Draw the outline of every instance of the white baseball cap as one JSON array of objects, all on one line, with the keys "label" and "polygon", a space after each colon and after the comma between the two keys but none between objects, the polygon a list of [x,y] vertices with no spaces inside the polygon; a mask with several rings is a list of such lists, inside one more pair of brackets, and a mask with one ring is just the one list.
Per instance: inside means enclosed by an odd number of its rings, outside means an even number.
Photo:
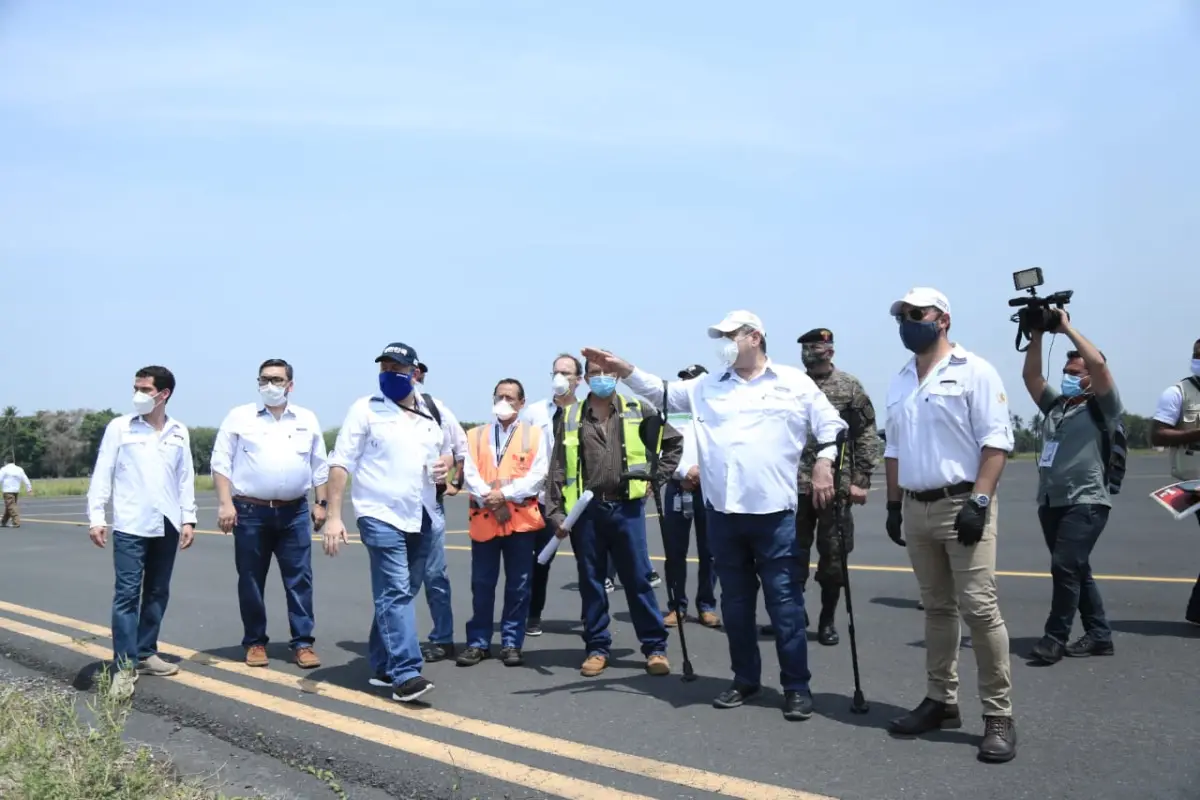
[{"label": "white baseball cap", "polygon": [[765,336],[765,330],[759,317],[751,312],[743,310],[729,312],[722,321],[708,328],[708,334],[710,338],[717,339],[744,327],[748,327]]},{"label": "white baseball cap", "polygon": [[890,315],[895,316],[899,314],[904,304],[920,308],[926,308],[931,307],[936,308],[946,314],[950,314],[951,310],[949,302],[945,295],[936,289],[928,287],[914,287],[901,299],[892,303],[890,307]]}]

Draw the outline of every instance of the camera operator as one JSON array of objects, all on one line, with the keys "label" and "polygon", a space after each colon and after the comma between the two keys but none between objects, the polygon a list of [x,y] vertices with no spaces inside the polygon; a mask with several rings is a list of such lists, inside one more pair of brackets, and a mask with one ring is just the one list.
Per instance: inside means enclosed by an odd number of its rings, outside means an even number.
[{"label": "camera operator", "polygon": [[[1064,309],[1049,309],[1045,319],[1048,332],[1065,334],[1076,348],[1068,352],[1059,389],[1050,385],[1042,375],[1042,343],[1044,332],[1039,324],[1031,332],[1023,370],[1024,385],[1044,416],[1041,453],[1039,459],[1038,516],[1051,557],[1053,588],[1051,607],[1042,639],[1031,650],[1029,658],[1047,665],[1059,662],[1063,656],[1078,657],[1114,654],[1110,631],[1100,593],[1091,571],[1089,557],[1107,522],[1112,503],[1105,474],[1104,439],[1120,423],[1123,407],[1103,354],[1071,324],[1069,315]],[[1077,641],[1067,644],[1077,609],[1085,632]]]}]

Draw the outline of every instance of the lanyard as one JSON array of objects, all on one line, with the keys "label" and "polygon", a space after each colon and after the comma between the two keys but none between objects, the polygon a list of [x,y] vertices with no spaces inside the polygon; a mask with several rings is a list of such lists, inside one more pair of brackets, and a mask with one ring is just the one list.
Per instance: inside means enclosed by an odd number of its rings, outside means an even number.
[{"label": "lanyard", "polygon": [[516,429],[517,423],[514,422],[508,433],[507,438],[502,449],[500,446],[500,425],[498,422],[494,424],[494,435],[497,467],[501,463],[503,458],[512,442]]}]

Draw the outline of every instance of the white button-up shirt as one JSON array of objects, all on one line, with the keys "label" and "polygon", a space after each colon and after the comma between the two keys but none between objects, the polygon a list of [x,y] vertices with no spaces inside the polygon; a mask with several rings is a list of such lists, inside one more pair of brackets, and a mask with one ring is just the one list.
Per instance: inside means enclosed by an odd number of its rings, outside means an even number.
[{"label": "white button-up shirt", "polygon": [[370,517],[395,527],[406,534],[422,531],[423,509],[433,517],[437,514],[436,488],[427,466],[430,461],[453,452],[453,443],[444,406],[438,405],[444,423],[439,428],[422,398],[417,398],[417,413],[402,408],[389,399],[375,395],[362,398],[352,405],[341,427],[329,463],[331,467],[341,467],[353,476],[351,498],[356,517]]},{"label": "white button-up shirt", "polygon": [[[667,412],[692,413],[701,485],[707,502],[720,513],[766,514],[798,508],[797,478],[802,452],[811,432],[819,442],[831,444],[818,453],[818,457],[833,459],[837,453],[833,444],[839,432],[849,427],[806,372],[793,367],[768,362],[764,371],[748,382],[732,370],[668,384]],[[637,394],[661,408],[663,400],[662,379],[637,369],[624,382]]]},{"label": "white button-up shirt", "polygon": [[683,442],[681,457],[673,476],[677,480],[683,480],[692,467],[699,465],[696,443],[695,420],[688,415],[669,415],[668,423],[682,434]]},{"label": "white button-up shirt", "polygon": [[1011,452],[1015,444],[1007,399],[1002,380],[993,366],[981,357],[955,344],[950,355],[933,367],[923,381],[918,380],[915,357],[892,379],[887,396],[886,442],[884,457],[897,459],[899,487],[911,491],[925,491],[977,480],[982,448],[987,447]]},{"label": "white button-up shirt", "polygon": [[0,490],[4,493],[18,493],[23,484],[27,492],[32,490],[31,483],[23,468],[14,463],[10,463],[0,467]]},{"label": "white button-up shirt", "polygon": [[[501,488],[501,495],[513,502],[521,502],[542,492],[548,471],[549,459],[546,451],[544,431],[537,426],[519,418],[506,431],[499,422],[494,420],[486,425],[483,435],[489,438],[492,448],[492,455],[498,467],[504,450],[513,444],[512,439],[518,422],[530,427],[529,435],[537,439],[537,450],[529,470],[525,476],[516,479],[510,484]],[[464,468],[464,484],[470,494],[481,500],[491,492],[491,488],[482,478],[474,461],[468,455]]]},{"label": "white button-up shirt", "polygon": [[441,427],[450,437],[451,453],[455,461],[465,461],[468,457],[468,445],[465,433],[460,423],[452,411],[439,399],[431,395],[430,398],[441,416]]},{"label": "white button-up shirt", "polygon": [[[551,397],[527,405],[521,410],[520,418],[539,429],[543,435],[541,447],[547,455],[548,463],[555,445],[553,419],[559,407]],[[538,495],[538,501],[544,506],[546,501],[544,484]]]},{"label": "white button-up shirt", "polygon": [[318,419],[313,412],[289,402],[278,420],[271,411],[260,404],[250,403],[233,408],[223,421],[216,436],[211,457],[211,471],[231,480],[233,495],[264,500],[290,501],[307,496],[312,487],[324,485],[328,478],[327,453]]},{"label": "white button-up shirt", "polygon": [[164,517],[179,531],[183,524],[196,524],[195,478],[188,429],[181,421],[168,417],[160,433],[140,416],[124,415],[111,420],[105,430],[87,494],[89,523],[91,527],[106,526],[106,504],[113,502],[113,530],[142,537],[162,537],[165,532]]}]

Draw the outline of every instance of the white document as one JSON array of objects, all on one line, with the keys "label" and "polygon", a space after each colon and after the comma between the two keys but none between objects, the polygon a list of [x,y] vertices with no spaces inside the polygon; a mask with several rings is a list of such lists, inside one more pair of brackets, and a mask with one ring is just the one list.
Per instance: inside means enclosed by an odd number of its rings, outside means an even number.
[{"label": "white document", "polygon": [[[589,490],[585,490],[568,515],[563,524],[563,528],[571,530],[593,497],[593,493]],[[543,565],[547,564],[557,551],[561,540],[558,536],[554,536],[547,544],[539,554],[537,559],[538,563]]]},{"label": "white document", "polygon": [[1045,443],[1038,464],[1039,467],[1051,467],[1059,444],[1060,443],[1054,441]]}]

